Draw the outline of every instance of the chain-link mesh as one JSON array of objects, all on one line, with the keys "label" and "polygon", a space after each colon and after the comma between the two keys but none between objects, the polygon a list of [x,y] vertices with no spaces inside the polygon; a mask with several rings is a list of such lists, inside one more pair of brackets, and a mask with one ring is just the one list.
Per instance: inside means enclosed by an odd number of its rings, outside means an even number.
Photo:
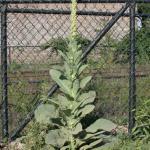
[{"label": "chain-link mesh", "polygon": [[[20,122],[32,109],[43,93],[47,93],[47,87],[51,87],[53,83],[49,74],[49,69],[55,64],[61,64],[62,62],[61,58],[58,54],[57,49],[65,50],[66,43],[70,33],[70,4],[64,3],[56,3],[50,4],[47,3],[43,4],[8,4],[7,25],[8,67],[8,90],[9,112],[9,125],[10,133],[18,126]],[[92,73],[93,79],[88,88],[91,89],[95,89],[97,93],[96,108],[94,116],[99,117],[103,116],[116,121],[119,123],[127,125],[128,107],[128,91],[129,87],[128,80],[129,64],[128,64],[130,23],[129,10],[125,12],[126,15],[121,17],[109,31],[95,47],[89,55],[87,61],[89,64],[89,68],[88,73]],[[82,4],[78,4],[78,24],[79,42],[84,50],[90,44],[96,36],[98,32],[102,31],[105,26],[113,17],[125,4],[123,3],[84,3]],[[150,97],[149,93],[142,92],[146,87],[148,92],[150,86],[148,83],[150,74],[148,69],[149,65],[144,65],[144,70],[140,64],[137,68],[137,76],[144,76],[137,79],[138,98],[140,99],[144,97]],[[136,20],[136,31],[142,30],[141,20],[139,16]]]}]

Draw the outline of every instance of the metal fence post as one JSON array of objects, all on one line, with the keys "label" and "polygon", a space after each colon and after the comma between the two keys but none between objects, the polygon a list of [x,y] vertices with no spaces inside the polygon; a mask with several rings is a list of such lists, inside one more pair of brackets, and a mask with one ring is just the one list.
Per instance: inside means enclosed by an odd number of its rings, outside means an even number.
[{"label": "metal fence post", "polygon": [[135,124],[135,117],[136,101],[136,80],[135,71],[136,73],[135,66],[135,57],[136,53],[135,42],[135,0],[131,0],[130,7],[130,65],[129,82],[129,119],[128,132],[130,136],[132,131],[132,130]]},{"label": "metal fence post", "polygon": [[3,140],[7,141],[8,139],[9,134],[8,129],[8,97],[7,76],[7,5],[5,4],[4,3],[2,7],[1,10],[2,8],[1,17],[1,70],[2,86],[2,136]]}]

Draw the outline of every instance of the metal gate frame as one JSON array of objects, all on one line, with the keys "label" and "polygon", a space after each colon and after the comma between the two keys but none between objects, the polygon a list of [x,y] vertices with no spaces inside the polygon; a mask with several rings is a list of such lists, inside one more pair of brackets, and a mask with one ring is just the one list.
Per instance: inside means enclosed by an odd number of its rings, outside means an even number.
[{"label": "metal gate frame", "polygon": [[[21,121],[19,126],[17,127],[15,131],[13,131],[11,135],[9,135],[8,128],[8,83],[7,78],[8,80],[7,73],[7,14],[10,13],[23,13],[56,14],[60,14],[58,13],[65,14],[70,14],[70,12],[68,11],[60,11],[62,12],[56,11],[57,12],[50,10],[38,10],[24,9],[23,11],[20,9],[15,9],[7,8],[7,4],[38,3],[70,3],[70,0],[59,0],[61,1],[55,0],[1,0],[0,3],[2,6],[0,10],[1,14],[1,65],[2,87],[2,138],[6,140],[14,140],[18,137],[17,136],[32,119],[34,116],[34,112],[37,107],[42,103],[40,102],[37,103],[32,111],[28,113],[26,117]],[[128,106],[129,110],[128,123],[129,123],[128,128],[129,134],[130,136],[133,126],[134,128],[135,123],[135,119],[136,99],[136,82],[135,71],[136,73],[135,66],[135,55],[136,51],[135,46],[135,15],[136,17],[135,8],[135,4],[138,3],[149,3],[149,0],[78,0],[78,3],[125,3],[125,7],[124,5],[117,13],[108,13],[98,12],[94,15],[104,15],[113,16],[112,18],[106,25],[97,35],[96,37],[86,49],[83,55],[82,59],[83,61],[97,44],[111,28],[118,20],[121,16],[127,15],[130,16],[130,60],[129,65],[130,63],[129,78],[129,95]],[[60,87],[56,84],[54,84],[50,89],[48,93],[49,97],[53,95],[57,90]],[[85,12],[79,11],[78,14],[89,15],[91,15],[95,12]],[[130,10],[128,14],[125,14],[125,12],[129,7],[129,11]]]}]

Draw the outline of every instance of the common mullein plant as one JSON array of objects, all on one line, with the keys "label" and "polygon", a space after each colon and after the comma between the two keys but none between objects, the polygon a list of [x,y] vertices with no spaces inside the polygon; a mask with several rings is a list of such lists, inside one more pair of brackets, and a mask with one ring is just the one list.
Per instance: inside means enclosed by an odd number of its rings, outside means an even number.
[{"label": "common mullein plant", "polygon": [[77,17],[76,13],[77,9],[77,4],[76,0],[72,0],[71,9],[72,9],[71,18],[71,32],[70,39],[68,45],[67,51],[58,51],[63,58],[64,62],[64,66],[58,66],[55,68],[50,70],[50,74],[53,80],[59,85],[61,92],[57,96],[52,98],[48,98],[47,101],[42,104],[36,109],[35,114],[35,120],[41,123],[48,124],[51,126],[51,130],[45,135],[45,143],[49,146],[51,146],[50,150],[58,150],[56,149],[63,150],[88,150],[97,148],[100,149],[100,146],[105,146],[109,144],[112,139],[111,131],[116,128],[116,125],[110,121],[105,119],[99,119],[95,121],[95,122],[84,129],[83,128],[81,121],[84,117],[93,111],[95,107],[93,104],[97,92],[93,91],[84,92],[84,89],[90,81],[92,77],[91,76],[81,77],[82,72],[87,68],[87,64],[82,62],[82,50],[80,46],[76,41],[77,31]]}]

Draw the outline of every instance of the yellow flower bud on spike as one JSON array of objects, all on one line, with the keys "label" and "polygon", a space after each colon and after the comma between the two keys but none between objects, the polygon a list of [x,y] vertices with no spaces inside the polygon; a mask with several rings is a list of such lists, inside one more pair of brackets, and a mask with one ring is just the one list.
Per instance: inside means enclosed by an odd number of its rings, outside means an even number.
[{"label": "yellow flower bud on spike", "polygon": [[72,39],[76,38],[77,34],[77,1],[75,0],[70,0],[72,1],[71,8],[71,37]]}]

